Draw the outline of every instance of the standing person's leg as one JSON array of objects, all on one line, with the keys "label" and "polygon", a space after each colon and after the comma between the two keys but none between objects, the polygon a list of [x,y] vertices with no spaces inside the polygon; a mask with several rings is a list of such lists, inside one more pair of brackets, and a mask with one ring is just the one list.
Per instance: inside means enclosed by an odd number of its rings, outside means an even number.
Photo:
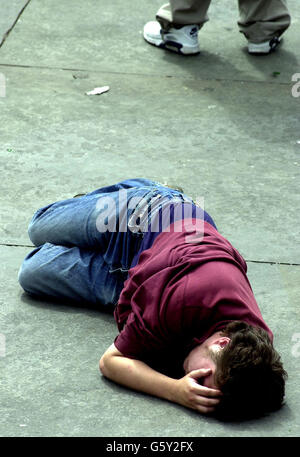
[{"label": "standing person's leg", "polygon": [[158,47],[176,52],[182,54],[196,54],[200,52],[198,40],[198,31],[208,20],[207,13],[211,0],[170,0],[170,2],[162,6],[156,14],[156,21],[151,21],[146,24],[144,28],[144,37],[146,41]]},{"label": "standing person's leg", "polygon": [[291,21],[291,17],[288,10],[287,5],[285,0],[238,0],[239,4],[239,11],[240,17],[238,23],[240,32],[243,33],[249,42],[248,48],[250,53],[267,54],[277,47],[281,35],[286,31],[289,26]]},{"label": "standing person's leg", "polygon": [[199,29],[209,20],[207,13],[211,0],[170,0],[170,2],[162,6],[158,11],[156,15],[157,21],[161,24],[162,28],[166,31],[171,27],[183,26],[188,25],[198,25]]}]

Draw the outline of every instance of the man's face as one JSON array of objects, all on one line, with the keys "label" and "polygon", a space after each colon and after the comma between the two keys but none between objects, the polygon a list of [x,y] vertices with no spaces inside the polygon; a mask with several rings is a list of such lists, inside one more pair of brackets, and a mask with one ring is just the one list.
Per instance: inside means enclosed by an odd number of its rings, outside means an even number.
[{"label": "man's face", "polygon": [[212,370],[209,375],[199,379],[199,383],[207,387],[217,389],[217,387],[214,382],[214,376],[216,369],[216,365],[212,358],[212,354],[209,349],[201,347],[201,345],[192,350],[186,359],[184,363],[184,369],[186,374],[194,370],[202,369],[203,368]]},{"label": "man's face", "polygon": [[207,387],[217,389],[217,387],[214,382],[214,375],[216,371],[216,364],[214,361],[214,357],[230,342],[230,338],[221,336],[220,333],[216,333],[209,338],[203,343],[196,347],[189,353],[184,362],[183,366],[186,374],[194,370],[202,369],[202,368],[211,370],[209,374],[203,378],[199,379],[199,383]]}]

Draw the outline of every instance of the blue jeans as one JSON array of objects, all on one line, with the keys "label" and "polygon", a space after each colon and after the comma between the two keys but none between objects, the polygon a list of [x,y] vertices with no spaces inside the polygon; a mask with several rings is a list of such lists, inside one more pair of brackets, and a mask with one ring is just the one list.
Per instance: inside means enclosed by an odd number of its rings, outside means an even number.
[{"label": "blue jeans", "polygon": [[[145,233],[141,229],[139,217],[144,207],[156,197],[166,201],[174,200],[193,202],[190,198],[178,191],[164,186],[159,183],[145,179],[130,179],[111,186],[101,188],[78,198],[72,198],[48,205],[38,210],[31,220],[28,231],[29,236],[36,248],[26,256],[18,274],[19,283],[27,293],[40,297],[49,297],[70,300],[76,302],[92,304],[98,307],[116,305],[132,264],[141,246]],[[202,210],[203,218],[214,225],[209,215]],[[105,230],[109,225],[113,223],[113,230]],[[124,191],[124,198],[120,199],[120,190]]]}]

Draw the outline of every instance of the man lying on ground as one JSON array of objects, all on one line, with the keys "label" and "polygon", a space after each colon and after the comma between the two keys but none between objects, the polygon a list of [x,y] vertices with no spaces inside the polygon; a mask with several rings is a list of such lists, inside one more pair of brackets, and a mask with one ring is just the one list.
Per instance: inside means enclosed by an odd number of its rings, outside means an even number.
[{"label": "man lying on ground", "polygon": [[130,179],[80,196],[50,204],[36,212],[29,226],[29,235],[36,248],[25,258],[19,273],[19,282],[27,293],[40,297],[54,297],[95,306],[100,309],[113,310],[119,333],[114,342],[101,357],[100,370],[104,376],[122,385],[174,402],[202,413],[213,413],[223,419],[239,419],[256,417],[278,409],[283,404],[286,374],[278,354],[273,346],[273,334],[264,321],[248,279],[246,262],[236,249],[219,233],[212,218],[180,189],[175,189],[147,179]]}]

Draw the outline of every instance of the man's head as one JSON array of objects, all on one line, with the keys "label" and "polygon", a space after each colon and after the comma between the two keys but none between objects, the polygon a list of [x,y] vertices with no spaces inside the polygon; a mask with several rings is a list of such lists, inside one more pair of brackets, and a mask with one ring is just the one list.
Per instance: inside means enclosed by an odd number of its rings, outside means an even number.
[{"label": "man's head", "polygon": [[202,343],[203,344],[197,346],[189,353],[184,362],[184,369],[186,374],[190,372],[201,368],[210,369],[210,374],[198,380],[203,385],[210,388],[217,388],[215,382],[216,362],[218,355],[226,346],[230,342],[230,338],[227,336],[223,336],[222,332],[216,332]]},{"label": "man's head", "polygon": [[266,331],[260,328],[251,326],[241,321],[236,321],[228,324],[226,328],[214,334],[190,352],[184,362],[184,368],[186,373],[198,368],[210,368],[212,373],[198,381],[205,386],[220,389],[223,394],[220,402],[216,409],[216,415],[225,420],[238,420],[261,416],[266,413],[279,409],[283,403],[287,374],[283,368],[279,355],[275,350]]}]

